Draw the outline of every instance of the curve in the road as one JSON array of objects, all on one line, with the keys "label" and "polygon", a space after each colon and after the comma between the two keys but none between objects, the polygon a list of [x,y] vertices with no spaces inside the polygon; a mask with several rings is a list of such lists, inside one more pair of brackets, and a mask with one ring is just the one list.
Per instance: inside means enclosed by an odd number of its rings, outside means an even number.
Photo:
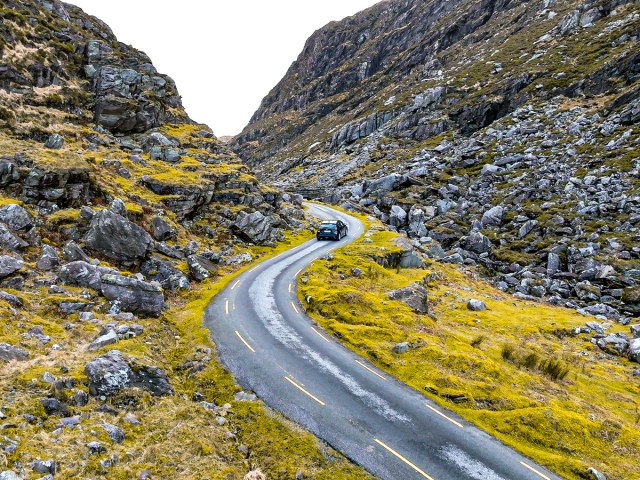
[{"label": "curve in the road", "polygon": [[382,480],[428,479],[437,480],[556,480],[560,477],[519,454],[451,412],[445,411],[415,390],[389,376],[338,343],[306,316],[296,297],[296,277],[309,263],[358,238],[363,232],[363,224],[352,216],[323,206],[308,204],[309,213],[321,219],[339,219],[349,225],[349,235],[337,243],[312,240],[259,264],[241,275],[211,301],[205,313],[205,324],[210,330],[217,345],[220,359],[242,387],[254,391],[265,403],[306,428]]}]

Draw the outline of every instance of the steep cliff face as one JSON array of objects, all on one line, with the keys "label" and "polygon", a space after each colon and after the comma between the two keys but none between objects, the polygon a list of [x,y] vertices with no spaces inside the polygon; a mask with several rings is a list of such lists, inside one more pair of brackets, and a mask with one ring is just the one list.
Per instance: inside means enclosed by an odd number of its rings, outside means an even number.
[{"label": "steep cliff face", "polygon": [[599,302],[632,314],[639,310],[632,293],[638,289],[635,273],[640,265],[637,228],[640,211],[639,183],[640,59],[637,43],[640,32],[639,3],[623,0],[590,1],[550,0],[531,2],[475,0],[444,2],[394,0],[380,3],[363,12],[315,32],[283,81],[266,97],[248,127],[233,141],[233,149],[267,181],[286,188],[320,189],[332,201],[373,212],[394,229],[407,232],[425,250],[444,261],[484,266],[502,288],[527,297],[542,297],[573,306]]}]

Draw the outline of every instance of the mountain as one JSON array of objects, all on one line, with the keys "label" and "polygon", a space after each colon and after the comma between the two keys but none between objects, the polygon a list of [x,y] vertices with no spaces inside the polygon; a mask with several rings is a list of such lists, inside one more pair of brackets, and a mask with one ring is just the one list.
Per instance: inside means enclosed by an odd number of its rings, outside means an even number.
[{"label": "mountain", "polygon": [[238,269],[307,236],[300,199],[259,184],[249,169],[203,125],[196,124],[186,114],[173,79],[156,71],[148,55],[118,41],[107,25],[74,6],[55,0],[3,0],[0,6],[0,319],[0,377],[2,433],[0,440],[0,478],[264,478],[260,467],[276,478],[292,478],[297,474],[361,479],[367,475],[315,439],[264,408],[250,392],[243,392],[215,359],[215,348],[201,322],[207,302]]},{"label": "mountain", "polygon": [[540,298],[575,308],[596,305],[602,312],[613,311],[622,316],[640,314],[639,293],[640,153],[640,52],[637,47],[640,30],[639,2],[620,0],[598,1],[552,0],[533,1],[491,0],[418,1],[390,0],[315,32],[280,83],[264,99],[248,125],[231,146],[264,182],[292,191],[304,189],[343,206],[371,212],[395,230],[406,232],[420,249],[443,262],[477,266],[501,288],[524,298]]}]

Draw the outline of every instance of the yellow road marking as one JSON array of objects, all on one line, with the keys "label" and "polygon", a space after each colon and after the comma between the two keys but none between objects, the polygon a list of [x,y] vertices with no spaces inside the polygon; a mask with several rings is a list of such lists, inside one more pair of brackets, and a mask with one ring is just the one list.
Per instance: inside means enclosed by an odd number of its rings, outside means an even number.
[{"label": "yellow road marking", "polygon": [[289,283],[288,288],[288,292],[291,293],[292,291],[292,285],[293,284]]},{"label": "yellow road marking", "polygon": [[242,337],[240,333],[236,330],[235,332],[238,337],[251,352],[256,353],[256,350],[250,346],[248,342]]},{"label": "yellow road marking", "polygon": [[444,414],[435,408],[427,404],[425,404],[429,409],[436,413],[450,422],[461,428],[465,428],[464,427],[463,425]]},{"label": "yellow road marking", "polygon": [[435,480],[422,470],[414,464],[408,460],[400,454],[376,438],[375,437],[374,441],[408,465],[421,475],[429,480]]},{"label": "yellow road marking", "polygon": [[326,404],[315,396],[309,392],[300,385],[295,382],[289,378],[285,376],[284,378],[290,383],[297,388],[314,400],[323,406],[327,405]]},{"label": "yellow road marking", "polygon": [[546,480],[551,480],[550,477],[547,476],[540,472],[524,462],[520,461],[520,464],[527,468],[528,469],[542,478]]},{"label": "yellow road marking", "polygon": [[294,275],[294,277],[296,277],[301,273],[302,269],[298,270]]},{"label": "yellow road marking", "polygon": [[233,290],[240,284],[241,280],[237,280],[239,281],[236,281],[234,285],[232,286],[231,290]]},{"label": "yellow road marking", "polygon": [[358,360],[355,360],[358,364],[370,372],[382,379],[386,381],[386,378],[381,375],[363,363]]},{"label": "yellow road marking", "polygon": [[294,303],[295,302],[291,302],[291,304],[296,313],[300,313],[299,312],[297,308]]},{"label": "yellow road marking", "polygon": [[225,312],[228,316],[229,312],[229,303],[228,299],[226,300],[225,301]]},{"label": "yellow road marking", "polygon": [[310,328],[320,337],[321,337],[324,341],[329,342],[331,341],[329,340],[323,335],[313,327]]},{"label": "yellow road marking", "polygon": [[249,270],[248,272],[252,272],[256,270],[259,266],[260,265],[256,266]]}]

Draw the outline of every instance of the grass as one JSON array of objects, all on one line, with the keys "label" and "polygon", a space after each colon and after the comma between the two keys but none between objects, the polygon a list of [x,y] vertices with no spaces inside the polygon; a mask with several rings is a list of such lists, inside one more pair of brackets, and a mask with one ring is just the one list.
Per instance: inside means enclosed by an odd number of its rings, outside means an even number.
[{"label": "grass", "polygon": [[[314,299],[307,305],[307,313],[334,337],[387,372],[420,391],[438,391],[433,400],[464,417],[507,444],[566,478],[573,479],[585,478],[586,468],[593,467],[605,473],[609,479],[620,480],[640,476],[640,463],[634,453],[640,443],[640,429],[637,424],[638,412],[637,388],[630,379],[631,364],[624,359],[604,356],[584,337],[563,336],[556,334],[582,324],[588,320],[571,310],[515,299],[479,280],[472,273],[452,266],[429,263],[426,270],[398,270],[379,267],[372,254],[393,247],[393,234],[369,229],[365,239],[334,253],[334,260],[317,260],[302,275],[298,287],[299,296],[304,305],[307,295]],[[418,315],[403,304],[386,298],[385,292],[422,279],[429,274],[430,315]],[[392,347],[403,340],[423,346],[402,355],[392,353]],[[489,306],[485,312],[472,312],[465,307],[469,298],[480,298]],[[348,274],[354,266],[364,271],[358,278]],[[610,331],[625,331],[622,326],[614,326]],[[455,397],[467,399],[460,403],[452,402]]]}]

